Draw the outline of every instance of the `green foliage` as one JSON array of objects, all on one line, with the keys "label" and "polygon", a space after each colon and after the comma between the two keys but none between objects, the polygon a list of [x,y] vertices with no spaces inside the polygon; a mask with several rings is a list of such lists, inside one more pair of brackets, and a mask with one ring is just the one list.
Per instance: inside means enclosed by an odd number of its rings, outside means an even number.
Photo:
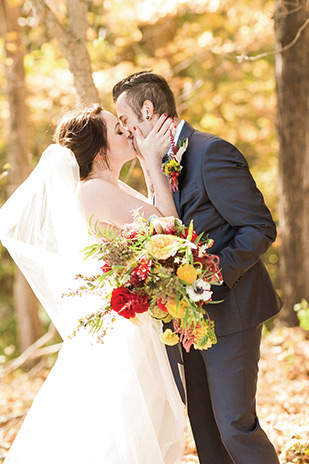
[{"label": "green foliage", "polygon": [[7,347],[17,347],[16,327],[16,323],[12,299],[12,294],[14,271],[14,267],[13,263],[5,249],[1,246],[0,251],[0,286],[1,290],[0,295],[0,356],[7,355],[6,351]]},{"label": "green foliage", "polygon": [[16,326],[16,322],[15,317],[13,312],[13,308],[6,308],[1,305],[0,312],[0,317],[1,321],[0,328],[0,358],[5,355],[5,360],[9,358],[11,354],[15,354],[17,345]]},{"label": "green foliage", "polygon": [[302,299],[300,303],[294,305],[294,309],[297,313],[297,316],[300,322],[300,326],[306,330],[309,330],[309,307],[308,303],[306,299]]}]

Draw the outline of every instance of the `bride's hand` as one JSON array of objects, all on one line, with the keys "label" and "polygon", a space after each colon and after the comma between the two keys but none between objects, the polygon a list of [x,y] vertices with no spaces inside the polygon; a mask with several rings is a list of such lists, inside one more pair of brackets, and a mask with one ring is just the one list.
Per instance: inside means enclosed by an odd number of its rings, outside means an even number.
[{"label": "bride's hand", "polygon": [[163,113],[157,121],[154,126],[146,137],[144,137],[139,128],[135,128],[135,139],[139,150],[143,158],[144,158],[148,165],[152,165],[157,162],[161,167],[162,159],[167,152],[171,144],[171,136],[174,136],[176,131],[176,126],[174,121],[170,118],[166,119],[166,115]]}]

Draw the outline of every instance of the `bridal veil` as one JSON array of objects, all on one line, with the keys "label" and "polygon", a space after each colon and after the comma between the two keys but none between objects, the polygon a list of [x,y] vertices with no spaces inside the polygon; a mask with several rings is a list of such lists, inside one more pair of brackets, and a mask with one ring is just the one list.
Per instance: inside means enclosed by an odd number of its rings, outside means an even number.
[{"label": "bridal veil", "polygon": [[84,245],[89,244],[90,237],[87,232],[87,226],[78,200],[77,191],[79,183],[79,168],[73,153],[68,149],[59,145],[53,144],[48,147],[43,154],[37,166],[26,180],[13,194],[0,210],[0,239],[24,275],[62,337],[64,339],[71,333],[79,314],[77,307],[79,301],[74,301],[74,308],[68,298],[62,298],[63,293],[68,290],[79,270],[86,265],[80,252]]}]

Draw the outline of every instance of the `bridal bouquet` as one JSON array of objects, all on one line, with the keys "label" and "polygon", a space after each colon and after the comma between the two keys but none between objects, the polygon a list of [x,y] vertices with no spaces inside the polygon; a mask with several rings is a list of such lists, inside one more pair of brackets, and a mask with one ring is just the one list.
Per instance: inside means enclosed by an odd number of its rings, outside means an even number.
[{"label": "bridal bouquet", "polygon": [[204,307],[208,303],[212,303],[211,285],[219,285],[223,282],[219,267],[219,257],[207,253],[207,249],[212,246],[213,241],[207,238],[203,239],[203,234],[198,236],[193,229],[193,221],[188,228],[178,219],[171,217],[159,218],[155,217],[147,221],[136,211],[133,223],[126,226],[121,230],[112,227],[102,230],[96,225],[92,232],[99,238],[99,242],[84,249],[86,258],[93,256],[101,262],[101,274],[92,277],[76,276],[85,283],[73,294],[90,293],[101,294],[107,304],[103,309],[80,320],[78,328],[85,327],[99,334],[98,338],[102,340],[107,330],[108,321],[117,313],[125,318],[138,322],[138,314],[148,312],[152,318],[168,323],[172,321],[173,330],[169,327],[160,335],[161,341],[168,345],[174,345],[180,342],[188,352],[191,346],[201,350],[210,348],[217,341],[214,330],[214,325]]}]

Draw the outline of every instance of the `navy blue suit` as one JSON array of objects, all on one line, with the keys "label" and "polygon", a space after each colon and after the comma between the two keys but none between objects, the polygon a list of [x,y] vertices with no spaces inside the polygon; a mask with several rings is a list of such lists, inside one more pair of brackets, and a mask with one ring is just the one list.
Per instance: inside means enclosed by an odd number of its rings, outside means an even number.
[{"label": "navy blue suit", "polygon": [[[255,398],[262,322],[274,315],[280,310],[282,303],[275,291],[261,258],[276,237],[276,228],[269,211],[251,175],[245,158],[233,145],[214,135],[200,132],[185,123],[179,138],[189,138],[189,144],[181,163],[183,167],[179,181],[179,191],[173,194],[179,216],[187,226],[193,218],[196,233],[206,232],[214,241],[214,246],[208,251],[219,256],[225,285],[212,287],[214,300],[225,300],[221,303],[205,307],[214,322],[218,343],[207,351],[199,351],[192,348],[189,353],[182,352],[185,374],[188,411],[201,464],[278,464],[275,451],[259,424],[255,410]],[[176,347],[169,347],[168,351],[176,381],[178,372],[172,360],[180,361]]]}]

